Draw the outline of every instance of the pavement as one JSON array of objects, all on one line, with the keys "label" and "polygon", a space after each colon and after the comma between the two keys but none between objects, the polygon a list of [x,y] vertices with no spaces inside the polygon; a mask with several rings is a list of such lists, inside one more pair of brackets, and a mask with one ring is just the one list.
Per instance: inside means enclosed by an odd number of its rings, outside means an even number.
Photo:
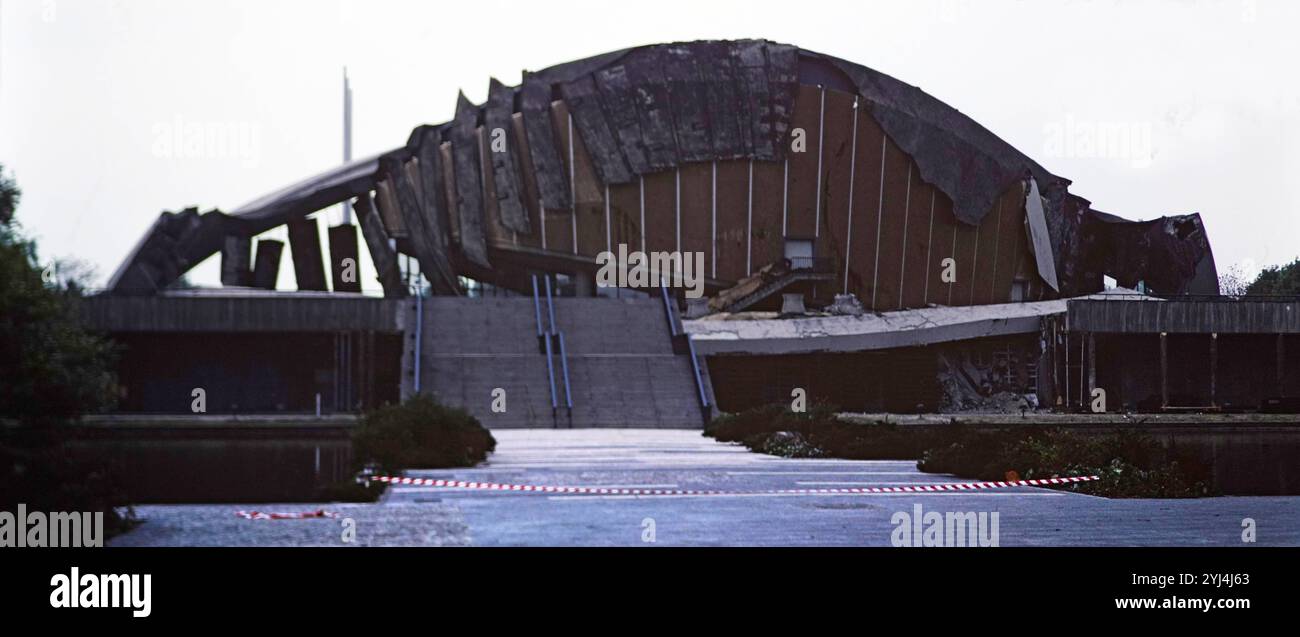
[{"label": "pavement", "polygon": [[[735,494],[699,496],[558,495],[393,485],[378,503],[322,505],[162,505],[137,507],[142,526],[111,541],[110,545],[539,546],[889,546],[899,538],[923,539],[923,525],[909,526],[903,515],[926,521],[928,513],[986,514],[979,532],[990,539],[995,512],[999,546],[1243,546],[1243,520],[1251,519],[1258,545],[1300,545],[1300,497],[1230,497],[1178,500],[1113,500],[1046,488],[1017,488],[970,492],[875,494],[764,494],[754,491],[952,483],[970,480],[918,472],[913,461],[858,461],[827,459],[787,459],[752,453],[740,446],[715,442],[696,431],[603,429],[563,430],[494,430],[499,446],[486,463],[471,469],[410,471],[409,476],[517,484],[720,490]],[[303,511],[323,508],[340,514],[340,519],[255,521],[235,517],[235,510]],[[344,542],[348,526],[355,532]]]}]

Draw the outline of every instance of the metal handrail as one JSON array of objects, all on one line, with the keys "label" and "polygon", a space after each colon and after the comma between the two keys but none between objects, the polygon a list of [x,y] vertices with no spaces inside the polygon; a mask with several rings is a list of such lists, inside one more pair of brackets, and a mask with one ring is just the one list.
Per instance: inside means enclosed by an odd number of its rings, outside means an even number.
[{"label": "metal handrail", "polygon": [[685,335],[687,343],[691,362],[702,408],[706,410],[710,407],[704,387],[702,376],[698,362],[696,353],[690,333]]},{"label": "metal handrail", "polygon": [[546,296],[547,300],[550,325],[550,333],[553,334],[557,333],[553,299],[550,277],[546,275],[545,280]]},{"label": "metal handrail", "polygon": [[670,329],[671,336],[676,337],[680,334],[675,316],[667,289],[662,280],[660,282],[660,288],[666,316]]},{"label": "metal handrail", "polygon": [[674,339],[681,337],[687,342],[688,353],[694,376],[701,407],[705,412],[707,418],[709,404],[696,352],[690,334],[678,328],[678,320],[667,288],[661,279],[660,289],[671,334]]},{"label": "metal handrail", "polygon": [[567,353],[563,331],[558,334],[562,372],[566,402],[567,407],[571,413],[573,408],[573,404],[570,387],[570,381],[569,370],[567,364]]},{"label": "metal handrail", "polygon": [[550,338],[545,338],[545,352],[547,360],[547,369],[551,400],[553,420],[556,416],[558,409],[558,403],[555,378],[553,366],[553,352]]},{"label": "metal handrail", "polygon": [[544,333],[542,322],[540,308],[540,301],[538,285],[536,275],[532,275],[532,284],[535,310],[535,314],[537,329],[537,335],[540,340]]}]

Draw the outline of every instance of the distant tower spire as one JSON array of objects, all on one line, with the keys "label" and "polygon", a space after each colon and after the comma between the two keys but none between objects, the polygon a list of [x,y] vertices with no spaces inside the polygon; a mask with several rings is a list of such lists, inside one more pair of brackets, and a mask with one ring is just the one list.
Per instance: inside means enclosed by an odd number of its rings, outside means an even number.
[{"label": "distant tower spire", "polygon": [[[352,162],[352,93],[347,73],[347,69],[344,65],[343,70],[343,164]],[[343,203],[343,225],[351,224],[352,212],[352,203],[346,199]]]}]

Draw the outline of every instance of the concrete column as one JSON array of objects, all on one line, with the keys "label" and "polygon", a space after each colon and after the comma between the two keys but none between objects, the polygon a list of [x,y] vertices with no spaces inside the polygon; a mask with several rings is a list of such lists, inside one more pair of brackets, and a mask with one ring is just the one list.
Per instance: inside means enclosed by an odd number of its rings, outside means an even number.
[{"label": "concrete column", "polygon": [[268,239],[259,239],[257,242],[255,263],[253,273],[253,286],[264,289],[273,290],[276,286],[280,262],[284,244],[280,241]]},{"label": "concrete column", "polygon": [[1162,407],[1169,407],[1168,379],[1167,340],[1167,333],[1161,331],[1160,336],[1160,359]]},{"label": "concrete column", "polygon": [[1091,393],[1096,387],[1096,368],[1095,364],[1096,348],[1095,336],[1093,332],[1088,332],[1087,339],[1088,387],[1088,395],[1085,399],[1091,398]]},{"label": "concrete column", "polygon": [[251,237],[239,235],[227,235],[224,239],[223,247],[221,253],[221,270],[220,279],[223,286],[249,286],[252,281],[252,271],[250,265],[252,253],[252,241]]},{"label": "concrete column", "polygon": [[1088,379],[1086,376],[1085,365],[1088,357],[1087,348],[1088,343],[1087,339],[1083,333],[1080,334],[1080,369],[1079,382],[1080,386],[1079,393],[1079,407],[1086,409],[1088,404],[1088,394],[1090,390],[1086,385]]},{"label": "concrete column", "polygon": [[1276,363],[1277,389],[1278,397],[1285,397],[1285,335],[1280,333],[1277,336],[1277,341],[1276,348],[1277,352]]},{"label": "concrete column", "polygon": [[1214,407],[1217,403],[1216,397],[1217,383],[1217,366],[1218,356],[1217,333],[1211,333],[1210,352],[1210,405]]},{"label": "concrete column", "polygon": [[1070,369],[1070,331],[1064,332],[1064,343],[1062,348],[1064,352],[1063,360],[1064,380],[1063,384],[1064,388],[1064,404],[1067,410],[1069,409],[1071,404],[1070,399],[1070,377],[1069,373]]}]

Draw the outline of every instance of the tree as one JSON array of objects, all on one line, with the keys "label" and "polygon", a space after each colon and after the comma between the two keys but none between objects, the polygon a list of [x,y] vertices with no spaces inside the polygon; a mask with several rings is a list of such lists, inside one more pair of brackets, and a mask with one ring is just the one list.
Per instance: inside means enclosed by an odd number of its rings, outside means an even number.
[{"label": "tree", "polygon": [[3,170],[3,165],[0,163],[0,227],[7,227],[11,222],[21,196],[21,192],[12,178],[6,177]]},{"label": "tree", "polygon": [[1219,274],[1219,290],[1221,295],[1226,296],[1241,296],[1245,294],[1248,287],[1247,277],[1240,264],[1234,264]]},{"label": "tree", "polygon": [[87,412],[98,411],[110,405],[114,394],[114,380],[111,372],[112,346],[105,340],[83,329],[76,304],[80,296],[80,286],[74,282],[47,283],[37,257],[36,244],[22,236],[13,216],[21,194],[12,178],[6,177],[0,165],[0,418],[13,419],[24,425],[53,425]]},{"label": "tree", "polygon": [[1247,294],[1256,295],[1300,295],[1300,257],[1288,264],[1277,266],[1271,266],[1264,268],[1253,282],[1246,289]]}]

